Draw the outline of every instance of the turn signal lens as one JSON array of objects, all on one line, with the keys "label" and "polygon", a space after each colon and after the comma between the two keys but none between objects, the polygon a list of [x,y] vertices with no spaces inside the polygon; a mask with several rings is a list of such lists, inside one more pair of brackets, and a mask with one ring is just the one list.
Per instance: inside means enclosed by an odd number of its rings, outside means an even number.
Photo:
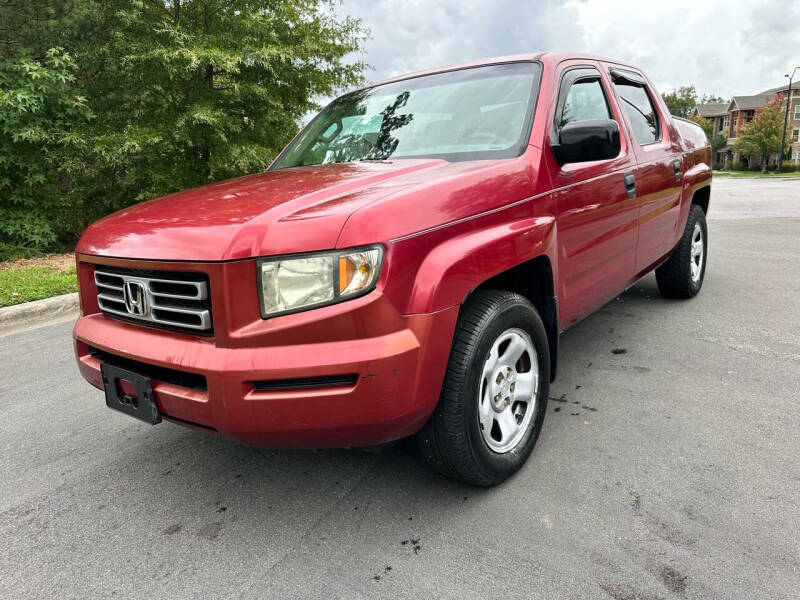
[{"label": "turn signal lens", "polygon": [[348,285],[352,280],[355,273],[355,266],[347,257],[343,256],[339,258],[339,291],[340,293],[347,288]]},{"label": "turn signal lens", "polygon": [[381,257],[380,249],[374,248],[339,256],[339,296],[346,296],[358,293],[371,287],[375,282]]}]

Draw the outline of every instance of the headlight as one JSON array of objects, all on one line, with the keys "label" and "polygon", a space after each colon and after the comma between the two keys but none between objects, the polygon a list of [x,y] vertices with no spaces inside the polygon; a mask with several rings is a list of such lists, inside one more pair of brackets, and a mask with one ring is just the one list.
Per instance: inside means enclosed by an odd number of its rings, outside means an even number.
[{"label": "headlight", "polygon": [[381,245],[367,248],[289,256],[264,258],[257,261],[261,310],[262,317],[266,318],[332,304],[366,294],[374,288],[379,276],[383,255]]}]

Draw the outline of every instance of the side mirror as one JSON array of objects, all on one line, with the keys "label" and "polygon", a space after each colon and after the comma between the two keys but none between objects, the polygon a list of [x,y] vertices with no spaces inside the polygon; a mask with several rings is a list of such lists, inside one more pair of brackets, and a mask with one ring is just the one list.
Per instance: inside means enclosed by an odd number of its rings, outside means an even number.
[{"label": "side mirror", "polygon": [[590,120],[571,122],[562,127],[557,144],[551,144],[552,150],[557,161],[561,165],[568,163],[604,160],[614,158],[621,152],[619,127],[616,121],[609,119],[605,120]]}]

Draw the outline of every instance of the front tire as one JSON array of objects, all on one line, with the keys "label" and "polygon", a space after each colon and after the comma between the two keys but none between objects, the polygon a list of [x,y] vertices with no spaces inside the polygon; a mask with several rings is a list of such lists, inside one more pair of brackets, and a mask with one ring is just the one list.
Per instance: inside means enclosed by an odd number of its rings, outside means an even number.
[{"label": "front tire", "polygon": [[681,240],[670,258],[655,270],[657,283],[661,294],[668,298],[679,298],[686,299],[694,297],[700,290],[702,286],[706,269],[708,249],[708,240],[706,220],[704,211],[699,205],[693,204],[690,209],[686,225]]},{"label": "front tire", "polygon": [[440,399],[432,416],[417,436],[420,451],[425,461],[442,474],[476,486],[492,486],[504,481],[524,464],[538,439],[545,413],[549,387],[550,361],[548,340],[541,318],[529,301],[518,294],[501,291],[480,291],[465,305],[459,317]]}]

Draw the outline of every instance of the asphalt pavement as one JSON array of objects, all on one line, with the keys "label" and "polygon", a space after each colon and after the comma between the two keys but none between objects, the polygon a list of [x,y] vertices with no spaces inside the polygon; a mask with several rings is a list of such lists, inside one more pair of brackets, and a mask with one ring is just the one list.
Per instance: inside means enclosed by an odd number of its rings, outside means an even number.
[{"label": "asphalt pavement", "polygon": [[799,598],[800,590],[800,180],[718,180],[713,185],[709,222],[710,254],[704,289],[691,301],[662,300],[651,275],[562,336],[559,368],[541,438],[528,464],[506,484],[486,490],[467,487],[425,470],[409,443],[376,454],[357,450],[279,451],[250,448],[166,423],[152,427],[106,409],[102,394],[80,379],[72,353],[69,321],[0,337],[0,598],[278,598],[282,599],[463,598],[610,598],[618,600],[669,598]]}]

